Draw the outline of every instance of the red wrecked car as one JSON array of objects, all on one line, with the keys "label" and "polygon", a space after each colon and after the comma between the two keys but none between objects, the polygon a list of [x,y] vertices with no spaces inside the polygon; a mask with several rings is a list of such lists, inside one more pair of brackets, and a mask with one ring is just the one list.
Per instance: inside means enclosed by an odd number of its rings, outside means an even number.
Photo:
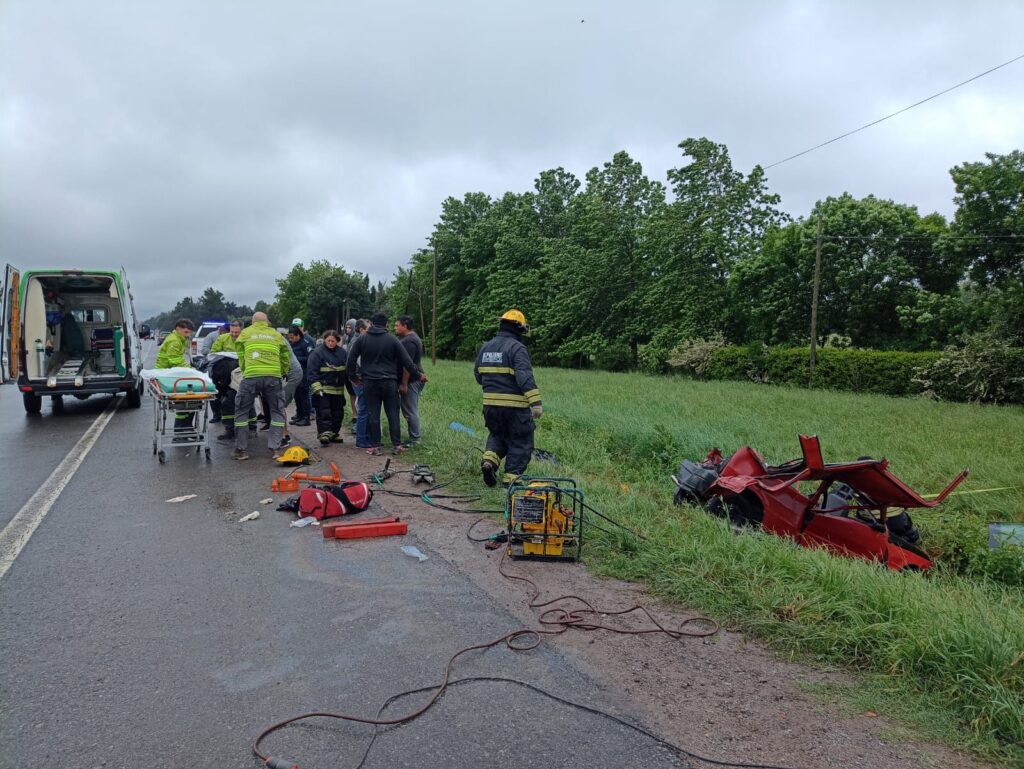
[{"label": "red wrecked car", "polygon": [[[927,570],[933,566],[930,557],[918,546],[919,534],[906,510],[938,506],[968,475],[966,468],[935,498],[926,500],[888,471],[888,461],[863,458],[851,463],[824,464],[818,436],[799,436],[803,457],[778,466],[769,466],[755,449],[743,447],[726,460],[718,449],[712,449],[701,464],[684,459],[676,476],[675,504],[687,502],[705,507],[710,513],[730,519],[735,525],[753,525],[807,547],[824,547],[837,554],[879,562],[894,570]],[[809,484],[813,491],[808,495],[801,492]]]}]

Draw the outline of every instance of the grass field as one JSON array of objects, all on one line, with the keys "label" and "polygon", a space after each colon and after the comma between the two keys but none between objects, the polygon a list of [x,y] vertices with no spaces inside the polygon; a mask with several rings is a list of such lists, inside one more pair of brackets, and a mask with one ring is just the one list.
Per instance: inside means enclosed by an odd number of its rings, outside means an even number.
[{"label": "grass field", "polygon": [[[919,731],[1014,765],[1024,765],[1024,590],[1020,586],[1019,554],[994,560],[985,549],[987,520],[1024,520],[1024,408],[988,407],[800,390],[730,382],[697,382],[677,378],[540,368],[536,373],[546,409],[534,440],[538,448],[556,453],[562,464],[533,462],[530,474],[575,476],[595,507],[646,534],[644,543],[622,532],[611,536],[597,532],[586,542],[585,558],[597,573],[642,582],[657,594],[708,613],[785,654],[863,672],[848,700],[911,724]],[[893,574],[875,565],[802,549],[765,534],[734,535],[725,524],[695,509],[672,507],[672,474],[682,458],[700,459],[715,445],[727,454],[743,444],[753,445],[773,464],[799,456],[799,433],[819,435],[827,462],[867,456],[890,458],[892,471],[921,493],[938,492],[965,466],[972,471],[962,490],[1007,489],[952,497],[939,509],[914,513],[926,549],[938,555],[940,566],[926,576]],[[430,463],[444,481],[458,473],[463,487],[484,490],[477,468],[486,433],[480,412],[480,392],[468,363],[426,364],[430,380],[421,402],[425,440],[412,457]],[[501,508],[501,493],[487,490],[482,505]],[[476,430],[477,438],[447,427],[454,420]]]}]

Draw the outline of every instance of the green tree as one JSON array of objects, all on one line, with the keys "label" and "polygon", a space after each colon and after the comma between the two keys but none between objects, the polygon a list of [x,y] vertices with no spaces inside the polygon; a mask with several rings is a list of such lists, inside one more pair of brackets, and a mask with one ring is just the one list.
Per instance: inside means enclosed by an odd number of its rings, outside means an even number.
[{"label": "green tree", "polygon": [[619,152],[600,168],[592,168],[586,175],[587,189],[573,199],[567,213],[571,246],[553,252],[547,263],[557,294],[551,298],[560,307],[548,309],[557,313],[553,324],[568,335],[557,347],[556,354],[561,360],[593,360],[600,366],[613,369],[636,366],[638,346],[650,332],[649,323],[636,310],[636,301],[650,272],[649,256],[641,246],[645,223],[652,213],[665,205],[665,187],[645,176],[641,165],[624,152]]},{"label": "green tree", "polygon": [[286,325],[294,317],[302,317],[307,328],[318,332],[343,326],[348,317],[369,315],[376,307],[368,286],[368,277],[358,272],[349,273],[341,266],[326,260],[316,260],[307,265],[296,264],[285,277],[277,280],[278,292],[275,301],[275,322]]},{"label": "green tree", "polygon": [[823,219],[822,273],[818,321],[819,341],[832,333],[850,337],[858,346],[938,349],[969,325],[967,306],[955,295],[927,289],[954,289],[958,270],[940,254],[945,221],[936,215],[922,218],[913,207],[871,197],[858,200],[847,194],[817,202],[811,217],[769,232],[759,253],[737,266],[729,282],[734,306],[747,308],[737,341],[760,341],[771,344],[806,343],[809,332],[818,216]]},{"label": "green tree", "polygon": [[965,163],[950,170],[955,185],[957,209],[952,228],[961,252],[969,263],[971,277],[981,285],[1003,286],[1024,284],[1024,176],[1024,151],[1017,150],[1006,155],[986,154],[987,162]]},{"label": "green tree", "polygon": [[490,197],[483,193],[467,193],[461,201],[451,197],[442,202],[442,215],[431,236],[431,243],[437,258],[438,287],[437,306],[437,342],[439,355],[466,358],[474,352],[464,334],[464,312],[468,306],[466,300],[470,295],[488,261],[493,257],[493,236],[487,233],[486,216],[492,205]]},{"label": "green tree", "polygon": [[734,336],[731,326],[742,325],[731,309],[727,282],[732,271],[743,261],[755,256],[767,231],[788,219],[778,208],[779,196],[769,193],[763,170],[758,165],[747,175],[734,169],[727,148],[706,138],[690,138],[678,145],[689,162],[667,173],[675,201],[652,214],[644,243],[649,250],[650,278],[643,304],[648,318],[658,319],[647,357],[647,366],[662,366],[667,353],[681,339],[710,336],[727,329]]}]

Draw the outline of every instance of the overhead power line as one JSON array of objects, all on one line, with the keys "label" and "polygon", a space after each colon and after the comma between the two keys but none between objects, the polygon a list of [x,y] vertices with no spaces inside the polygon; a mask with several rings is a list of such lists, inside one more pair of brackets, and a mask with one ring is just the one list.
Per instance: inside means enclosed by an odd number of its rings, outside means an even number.
[{"label": "overhead power line", "polygon": [[930,101],[1024,58],[1024,52],[1014,58],[978,74],[970,78],[908,106],[841,135],[764,167],[766,170],[782,164],[850,136]]}]

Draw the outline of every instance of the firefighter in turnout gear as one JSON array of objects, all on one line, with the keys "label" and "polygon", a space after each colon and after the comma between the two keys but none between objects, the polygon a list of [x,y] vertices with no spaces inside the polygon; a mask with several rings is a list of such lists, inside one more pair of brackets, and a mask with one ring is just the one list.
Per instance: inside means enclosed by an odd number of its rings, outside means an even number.
[{"label": "firefighter in turnout gear", "polygon": [[521,337],[529,332],[526,319],[521,311],[513,309],[501,316],[498,335],[482,346],[476,358],[474,372],[477,382],[483,387],[483,417],[489,432],[481,467],[484,482],[489,486],[496,486],[500,462],[505,459],[505,470],[502,480],[506,485],[525,473],[533,451],[534,421],[540,418],[543,410],[540,393],[534,379],[530,357]]},{"label": "firefighter in turnout gear", "polygon": [[347,378],[347,353],[340,344],[341,336],[336,330],[328,330],[323,335],[324,343],[314,348],[307,361],[307,378],[312,395],[312,400],[316,413],[316,421],[318,437],[322,445],[342,441],[340,430],[343,421]]}]

